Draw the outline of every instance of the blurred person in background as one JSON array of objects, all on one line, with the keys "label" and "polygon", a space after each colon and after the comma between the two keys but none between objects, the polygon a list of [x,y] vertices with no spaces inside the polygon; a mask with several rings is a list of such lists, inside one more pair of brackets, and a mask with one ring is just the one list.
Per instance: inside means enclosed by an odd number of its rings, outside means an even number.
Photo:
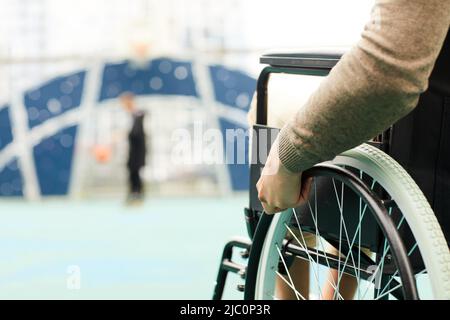
[{"label": "blurred person in background", "polygon": [[120,96],[120,101],[125,110],[132,115],[132,124],[128,136],[129,150],[128,154],[127,167],[129,175],[129,191],[127,201],[130,203],[140,202],[144,196],[142,179],[140,173],[141,169],[145,166],[146,158],[146,139],[144,127],[144,120],[145,112],[137,110],[133,93],[127,92]]}]

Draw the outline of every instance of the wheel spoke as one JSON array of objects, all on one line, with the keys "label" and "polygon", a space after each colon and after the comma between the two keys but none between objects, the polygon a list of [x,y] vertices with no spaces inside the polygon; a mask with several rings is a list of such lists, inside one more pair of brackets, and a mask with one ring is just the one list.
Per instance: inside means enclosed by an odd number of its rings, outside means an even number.
[{"label": "wheel spoke", "polygon": [[[360,215],[359,223],[356,231],[354,236],[352,240],[351,247],[353,247],[357,237],[359,235],[360,242],[358,243],[361,243],[361,236],[362,222],[364,218],[368,207],[367,203],[366,203],[362,212]],[[377,182],[374,178],[371,185],[371,190],[373,190]],[[346,263],[349,257],[348,254],[345,261],[345,263]],[[358,270],[361,270],[360,266],[359,268],[358,266]],[[360,250],[359,252],[359,257],[360,255]]]},{"label": "wheel spoke", "polygon": [[[303,233],[300,226],[299,227],[300,233],[302,238],[303,244],[302,244],[298,238],[289,226],[287,224],[285,225],[291,235],[292,235],[299,245],[300,245],[307,255],[310,262],[310,264],[315,262],[314,260],[309,253],[305,239]],[[320,284],[320,282],[318,276],[318,272],[313,268],[312,267],[314,275],[316,279],[318,287],[320,297],[321,297]],[[296,216],[296,218],[298,224],[298,219]]]},{"label": "wheel spoke", "polygon": [[[354,243],[353,241],[351,245],[346,225],[345,220],[343,213],[343,209],[344,203],[343,205],[344,193],[344,184],[342,183],[341,191],[340,214],[341,221],[347,242],[349,246],[349,254],[352,260],[354,270],[356,267],[356,265],[352,250],[353,248]],[[347,266],[348,257],[346,256],[343,269],[344,271]],[[342,278],[343,274],[343,272],[342,272],[338,279],[338,284],[339,284]],[[337,195],[337,191],[336,186],[333,179],[333,182],[335,190],[336,195]],[[357,277],[357,284],[359,288],[360,281],[359,277]],[[339,203],[339,199],[337,198],[338,203]],[[342,238],[342,234],[340,237]],[[341,245],[341,241],[340,239],[340,243]]]},{"label": "wheel spoke", "polygon": [[[317,273],[320,277],[319,266],[319,249],[317,243],[317,239],[320,237],[319,232],[317,227],[315,230],[315,238],[316,244],[315,242],[316,252],[316,267]],[[316,224],[318,220],[317,207],[317,184],[315,178],[314,181],[315,190],[314,195],[314,206],[315,218]],[[320,288],[320,284],[318,284],[319,288],[319,293],[321,297],[322,295],[322,291]],[[327,254],[326,253],[324,249],[324,254],[326,258]],[[309,199],[308,201],[308,205],[310,206]],[[329,283],[329,280],[327,276],[326,278]],[[332,284],[330,285],[335,288]]]},{"label": "wheel spoke", "polygon": [[[322,250],[324,253],[324,255],[328,269],[332,269],[331,268],[326,252],[325,247],[322,240],[322,237],[319,236],[318,231],[318,226],[316,218],[314,217],[314,212],[313,214],[312,210],[309,200],[308,202],[308,206],[310,210],[311,216],[315,227],[316,233],[316,242],[318,241],[320,243]],[[317,260],[317,265],[318,263],[318,248],[317,242],[316,244]],[[293,209],[295,217],[297,214],[296,209]],[[337,288],[337,284],[333,281],[334,283],[333,288]],[[317,218],[317,210],[316,212],[316,216]]]},{"label": "wheel spoke", "polygon": [[291,284],[291,287],[294,291],[298,300],[303,299],[301,300],[306,300],[295,288],[291,275],[288,269],[287,265],[283,256],[278,245],[276,245],[277,250],[287,274],[288,277]]},{"label": "wheel spoke", "polygon": [[[342,243],[343,242],[339,241],[339,245],[338,254],[339,258],[338,263],[338,274],[337,287],[340,288],[340,283],[341,277],[340,272],[341,274],[341,255]],[[334,178],[332,180],[336,197],[336,200],[338,204],[339,209],[341,212],[341,205],[339,201],[339,195],[338,195],[336,186]],[[339,225],[339,239],[342,239],[342,220],[341,218]],[[334,293],[333,299],[336,299],[336,289]]]},{"label": "wheel spoke", "polygon": [[[362,199],[363,198],[359,197],[359,214],[358,233],[358,243],[361,244],[361,234],[360,229],[361,231],[362,217],[361,218],[362,211]],[[361,260],[361,248],[359,245],[358,250],[358,272],[357,277],[360,278]],[[361,298],[360,282],[358,285],[358,300],[362,299]],[[360,170],[360,180],[363,181],[363,172],[364,171]]]},{"label": "wheel spoke", "polygon": [[[313,212],[310,201],[308,199],[308,206],[314,225],[315,229],[316,243],[316,259],[317,271],[319,264],[319,253],[318,242],[320,243],[325,259],[328,269],[332,269],[331,268],[323,242],[322,238],[319,234],[318,222],[317,203],[317,186],[316,179],[314,179],[314,200],[315,204],[314,213]],[[301,230],[299,221],[297,215],[296,209],[293,209],[295,218],[300,230]],[[331,283],[327,275],[327,280],[336,291],[337,285],[333,278],[333,283]],[[340,299],[342,298],[339,292]],[[321,274],[318,272],[319,276]]]},{"label": "wheel spoke", "polygon": [[408,253],[408,256],[411,256],[412,254],[418,246],[418,245],[417,241],[415,244]]},{"label": "wheel spoke", "polygon": [[[344,274],[351,278],[356,277],[354,284],[358,287],[353,299],[365,299],[367,295],[372,299],[378,300],[390,296],[401,299],[404,275],[399,276],[399,272],[396,260],[398,252],[391,248],[391,244],[385,236],[378,244],[365,241],[366,236],[362,234],[369,226],[369,222],[365,217],[366,211],[371,211],[370,215],[376,215],[375,220],[379,227],[385,232],[385,219],[395,219],[394,230],[402,230],[407,220],[401,211],[402,203],[396,204],[396,199],[390,197],[390,193],[383,188],[386,181],[379,177],[373,178],[361,170],[357,170],[356,176],[378,196],[383,192],[384,203],[387,210],[384,217],[378,217],[380,213],[369,205],[371,197],[365,198],[364,193],[353,187],[351,183],[346,180],[345,176],[324,174],[334,186],[331,192],[331,184],[325,185],[326,194],[325,205],[317,204],[320,199],[317,190],[322,190],[321,186],[322,180],[316,180],[321,172],[320,168],[313,178],[314,188],[314,200],[312,194],[307,202],[308,209],[304,205],[301,210],[308,210],[309,214],[305,211],[300,217],[293,208],[294,219],[279,224],[279,228],[284,224],[284,230],[278,229],[279,234],[275,233],[277,237],[287,237],[287,241],[272,242],[272,247],[274,243],[280,259],[286,272],[280,268],[272,271],[290,288],[298,300],[317,299],[323,299],[325,290],[329,290],[332,299],[343,299],[340,288],[346,285]],[[296,260],[301,259],[309,265],[309,273],[311,281],[316,281],[316,285],[311,283],[309,287],[311,294],[303,296],[292,279],[299,280],[295,278],[295,274],[289,271],[287,263],[292,257]],[[327,206],[335,213],[334,218],[329,220],[317,210],[326,210]],[[407,252],[408,257],[417,252],[418,243],[414,241]],[[339,218],[339,226],[335,224],[333,229],[328,230],[327,225]],[[323,279],[324,273],[322,269],[328,268],[333,271]],[[372,252],[366,252],[366,248],[373,248],[377,245],[376,255]],[[359,198],[349,195],[353,190]],[[337,208],[331,198],[333,191]],[[425,272],[425,270],[415,275],[416,277]],[[311,242],[315,234],[315,243]],[[394,255],[393,261],[388,255]],[[375,180],[380,178],[380,184]],[[369,294],[373,289],[374,295]],[[304,223],[304,214],[307,218]],[[316,296],[316,287],[318,291]]]},{"label": "wheel spoke", "polygon": [[383,251],[383,255],[380,261],[380,266],[378,267],[377,267],[374,280],[375,280],[375,291],[378,295],[379,293],[381,288],[376,288],[381,284],[377,282],[380,280],[378,278],[378,272],[381,272],[381,277],[382,275],[384,270],[385,260],[386,255],[390,246],[389,247],[386,237],[384,241]]},{"label": "wheel spoke", "polygon": [[[381,258],[379,263],[378,263],[376,268],[374,271],[375,277],[375,281],[377,281],[377,275],[380,271],[381,268],[381,273],[384,267],[384,261],[388,252],[390,248],[390,245],[387,245],[387,241],[385,239],[385,245],[383,250],[383,254]],[[365,297],[369,288],[368,286],[363,296],[363,298]],[[393,277],[392,277],[389,282],[386,286],[388,286],[392,280]],[[382,292],[386,289],[385,287]],[[375,286],[376,288],[376,284],[375,282]]]},{"label": "wheel spoke", "polygon": [[402,287],[402,284],[400,284],[396,286],[385,293],[382,294],[375,298],[375,300],[379,300],[387,295],[388,295],[392,292],[393,292]]},{"label": "wheel spoke", "polygon": [[[296,294],[297,300],[300,300],[299,297],[303,300],[306,300],[296,288],[290,282],[286,280],[284,276],[277,271],[276,272],[276,273],[282,281],[284,281],[294,292]],[[275,296],[271,296],[274,298],[275,298]]]},{"label": "wheel spoke", "polygon": [[[286,226],[291,234],[299,244],[305,252],[307,254],[308,258],[311,262],[316,263],[309,253],[309,251],[306,245],[305,239],[304,238],[303,233],[300,228],[300,230],[302,237],[303,242],[305,246],[302,245],[300,241],[292,230],[287,224]],[[320,280],[319,282],[318,272],[317,272],[313,269],[314,270],[314,274],[318,285],[319,297],[323,299],[322,294],[320,286]],[[331,283],[327,276],[327,281],[336,291],[336,284]],[[318,254],[318,250],[316,254],[317,260],[318,260],[319,255]],[[326,257],[326,253],[324,252],[325,257]],[[318,261],[317,261],[317,265],[319,265]]]},{"label": "wheel spoke", "polygon": [[399,230],[405,220],[405,218],[403,215],[397,227],[397,230]]}]

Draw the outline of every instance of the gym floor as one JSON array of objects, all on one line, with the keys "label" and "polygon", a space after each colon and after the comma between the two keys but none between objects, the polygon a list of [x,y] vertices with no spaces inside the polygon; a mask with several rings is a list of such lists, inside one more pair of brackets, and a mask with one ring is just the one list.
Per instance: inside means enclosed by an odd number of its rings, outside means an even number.
[{"label": "gym floor", "polygon": [[[242,212],[248,198],[244,195],[227,198],[164,198],[148,199],[142,206],[126,206],[120,200],[101,200],[80,202],[63,200],[47,200],[40,202],[26,202],[17,200],[1,200],[0,205],[0,299],[211,299],[222,249],[227,240],[232,236],[247,236]],[[236,290],[237,284],[242,283],[238,276],[230,274],[223,299],[242,299],[244,295]],[[80,290],[69,289],[68,284],[72,265],[80,269]],[[426,289],[425,299],[432,292]],[[424,284],[419,277],[419,287]]]},{"label": "gym floor", "polygon": [[[140,207],[128,207],[120,200],[104,200],[80,202],[63,200],[47,200],[40,202],[0,201],[0,299],[211,299],[217,270],[223,245],[233,235],[246,236],[243,212],[247,199],[244,195],[230,198],[165,198],[149,199]],[[79,290],[67,289],[70,266],[79,266],[81,285]],[[235,276],[230,276],[225,298],[241,299],[243,295],[234,289],[240,280]]]}]

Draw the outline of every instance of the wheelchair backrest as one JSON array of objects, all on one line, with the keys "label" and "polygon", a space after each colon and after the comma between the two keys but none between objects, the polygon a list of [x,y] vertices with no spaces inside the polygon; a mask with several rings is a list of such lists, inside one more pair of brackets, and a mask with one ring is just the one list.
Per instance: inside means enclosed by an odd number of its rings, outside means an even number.
[{"label": "wheelchair backrest", "polygon": [[443,230],[449,245],[450,245],[450,117],[450,32],[449,32],[430,78],[428,90],[421,95],[417,108],[407,116],[399,121],[393,126],[388,153],[404,167],[413,178],[424,193],[433,209]]}]

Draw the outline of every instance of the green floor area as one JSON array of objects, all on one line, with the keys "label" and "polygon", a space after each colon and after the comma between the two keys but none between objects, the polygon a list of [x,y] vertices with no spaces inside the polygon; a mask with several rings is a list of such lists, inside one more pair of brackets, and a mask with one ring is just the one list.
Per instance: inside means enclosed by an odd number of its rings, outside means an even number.
[{"label": "green floor area", "polygon": [[[245,225],[242,212],[248,198],[244,196],[229,198],[168,198],[148,199],[141,207],[126,207],[120,200],[105,200],[81,202],[62,200],[53,200],[31,203],[18,201],[0,200],[0,298],[81,299],[210,299],[212,292],[222,248],[227,239],[234,235],[245,236]],[[225,298],[243,298],[234,288],[239,281],[232,277]],[[80,289],[74,289],[74,277],[78,274],[77,269],[80,273]]]}]

